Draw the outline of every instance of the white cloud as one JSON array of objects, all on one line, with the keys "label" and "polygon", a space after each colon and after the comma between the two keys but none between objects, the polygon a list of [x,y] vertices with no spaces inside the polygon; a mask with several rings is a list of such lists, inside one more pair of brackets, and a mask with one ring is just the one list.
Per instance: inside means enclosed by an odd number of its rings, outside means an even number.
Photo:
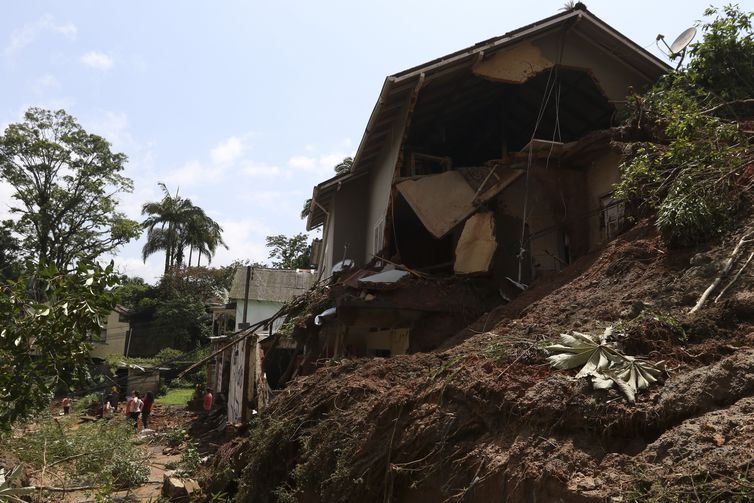
[{"label": "white cloud", "polygon": [[148,282],[155,283],[163,273],[162,262],[158,257],[149,257],[146,262],[138,258],[130,257],[125,257],[120,254],[113,258],[116,268],[119,273],[134,277],[134,276],[143,278]]},{"label": "white cloud", "polygon": [[213,148],[210,152],[210,158],[213,163],[218,164],[231,164],[239,159],[245,149],[244,142],[239,138],[235,136],[231,136]]},{"label": "white cloud", "polygon": [[314,169],[317,165],[316,158],[301,155],[297,155],[290,158],[288,162],[289,166],[296,169],[306,170],[310,170]]},{"label": "white cloud", "polygon": [[253,261],[267,262],[267,251],[264,245],[264,237],[273,234],[272,229],[264,223],[252,218],[244,218],[243,220],[219,221],[223,231],[223,238],[230,249],[219,248],[212,262],[214,264],[227,264],[236,259],[249,259]]},{"label": "white cloud", "polygon": [[279,167],[274,165],[260,164],[253,161],[244,161],[241,166],[241,173],[246,176],[251,177],[264,177],[268,178],[272,177],[276,177],[280,175],[281,171]]},{"label": "white cloud", "polygon": [[61,87],[59,80],[54,76],[50,74],[45,74],[34,81],[34,83],[32,87],[35,93],[41,95],[53,90],[58,89]]},{"label": "white cloud", "polygon": [[105,71],[111,69],[114,63],[111,57],[104,53],[97,51],[91,51],[81,56],[80,61],[85,65],[98,70]]},{"label": "white cloud", "polygon": [[67,38],[72,39],[76,37],[77,33],[77,29],[75,25],[69,22],[60,24],[56,23],[54,18],[48,14],[43,16],[35,22],[29,23],[15,30],[11,34],[10,39],[4,50],[5,56],[10,56],[33,43],[42,32],[52,32],[62,35]]}]

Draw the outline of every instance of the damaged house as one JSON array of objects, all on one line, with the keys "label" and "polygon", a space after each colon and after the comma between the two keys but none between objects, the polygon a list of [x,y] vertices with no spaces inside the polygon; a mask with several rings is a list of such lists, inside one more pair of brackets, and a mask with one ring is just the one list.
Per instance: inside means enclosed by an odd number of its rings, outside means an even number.
[{"label": "damaged house", "polygon": [[316,339],[307,339],[307,346],[317,346],[319,356],[385,356],[433,349],[488,309],[514,297],[535,279],[553,274],[621,232],[624,208],[612,199],[612,185],[618,180],[620,155],[610,147],[619,111],[631,93],[644,90],[668,70],[667,65],[593,15],[580,3],[575,8],[386,78],[349,172],[315,186],[306,229],[323,229],[317,260],[324,278],[333,277],[330,309],[313,315],[308,330],[318,330]]},{"label": "damaged house", "polygon": [[274,320],[275,315],[291,299],[308,291],[316,281],[316,275],[307,270],[283,270],[244,266],[236,269],[229,295],[230,301],[229,306],[233,306],[236,325],[236,331],[230,334],[225,333],[212,336],[209,341],[213,356],[207,363],[208,385],[227,402],[227,418],[232,422],[248,420],[253,407],[258,408],[265,404],[268,392],[268,376],[274,383],[282,370],[296,355],[296,345],[285,338],[276,341],[276,351],[268,358],[266,354],[271,342],[270,336],[277,332],[284,320],[282,316]]}]

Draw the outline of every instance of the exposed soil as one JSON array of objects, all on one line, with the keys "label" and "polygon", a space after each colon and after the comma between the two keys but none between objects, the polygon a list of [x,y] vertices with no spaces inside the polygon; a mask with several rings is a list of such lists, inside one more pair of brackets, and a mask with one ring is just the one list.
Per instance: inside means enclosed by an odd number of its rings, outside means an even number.
[{"label": "exposed soil", "polygon": [[[746,272],[717,305],[713,298],[695,315],[686,314],[718,272],[741,234],[731,236],[718,246],[678,251],[664,250],[649,224],[640,224],[599,253],[583,258],[559,274],[536,284],[511,303],[486,314],[439,351],[382,359],[344,361],[293,382],[252,425],[248,435],[224,445],[202,479],[207,492],[228,491],[240,501],[423,501],[596,502],[605,501],[749,501],[754,499],[754,477],[750,466],[754,453],[754,425],[749,419],[754,408],[754,303],[752,272]],[[670,372],[663,383],[639,394],[633,406],[616,390],[594,391],[588,380],[574,380],[575,372],[552,370],[540,346],[565,331],[600,332],[613,324],[626,353],[666,362]]]}]

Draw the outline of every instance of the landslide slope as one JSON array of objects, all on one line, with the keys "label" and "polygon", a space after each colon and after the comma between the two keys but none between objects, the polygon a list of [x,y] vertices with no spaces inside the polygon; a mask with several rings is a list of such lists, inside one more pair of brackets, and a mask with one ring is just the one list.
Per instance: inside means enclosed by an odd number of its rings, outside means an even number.
[{"label": "landslide slope", "polygon": [[[717,274],[743,232],[734,233],[717,246],[681,251],[664,250],[650,225],[640,224],[599,253],[582,259],[551,279],[540,282],[512,303],[485,315],[447,347],[437,352],[380,359],[342,361],[292,383],[251,426],[249,435],[224,446],[203,479],[207,491],[230,491],[240,501],[368,502],[377,501],[523,502],[676,501],[748,501],[754,498],[754,476],[749,465],[754,447],[754,297],[752,276],[747,271],[717,304],[711,299],[700,312],[686,314]],[[574,371],[551,370],[541,349],[543,342],[569,330],[599,332],[614,324],[625,353],[666,361],[669,371],[664,383],[640,393],[632,406],[616,390],[593,390],[587,379],[574,380]]]}]

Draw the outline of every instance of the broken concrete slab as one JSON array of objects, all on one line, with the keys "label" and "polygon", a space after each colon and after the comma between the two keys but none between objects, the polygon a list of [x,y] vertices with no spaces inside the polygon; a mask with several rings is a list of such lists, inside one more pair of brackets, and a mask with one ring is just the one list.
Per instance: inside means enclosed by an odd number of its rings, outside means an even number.
[{"label": "broken concrete slab", "polygon": [[495,223],[493,212],[476,213],[467,220],[456,248],[456,258],[453,271],[457,274],[465,274],[484,273],[489,271],[497,245],[494,232]]},{"label": "broken concrete slab", "polygon": [[410,274],[406,271],[398,270],[388,270],[390,271],[385,271],[369,276],[359,279],[359,283],[366,284],[386,284],[395,283]]},{"label": "broken concrete slab", "polygon": [[413,180],[405,180],[396,185],[397,190],[401,193],[422,223],[433,236],[441,238],[476,210],[473,203],[476,194],[459,171],[450,171],[437,175],[429,175]]},{"label": "broken concrete slab", "polygon": [[164,474],[162,491],[161,495],[172,501],[189,501],[192,494],[198,493],[200,489],[198,482],[189,478],[183,479],[177,476],[174,471],[169,471]]}]

